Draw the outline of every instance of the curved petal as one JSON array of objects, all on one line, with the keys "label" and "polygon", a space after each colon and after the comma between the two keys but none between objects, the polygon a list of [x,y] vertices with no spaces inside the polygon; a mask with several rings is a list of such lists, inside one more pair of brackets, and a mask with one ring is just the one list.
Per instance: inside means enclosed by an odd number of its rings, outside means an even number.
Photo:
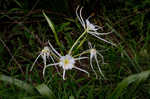
[{"label": "curved petal", "polygon": [[51,66],[58,65],[59,65],[59,63],[56,63],[52,64],[48,64],[46,67],[46,68]]},{"label": "curved petal", "polygon": [[45,52],[43,58],[44,63],[43,74],[43,78],[45,74],[46,64],[46,54]]},{"label": "curved petal", "polygon": [[85,24],[81,19],[78,14],[79,5],[78,7],[77,5],[76,11],[76,15],[78,19],[83,27],[85,26]]},{"label": "curved petal", "polygon": [[103,32],[103,27],[105,26],[100,27],[102,26],[95,25],[94,25],[96,29],[97,27],[97,30],[101,29]]},{"label": "curved petal", "polygon": [[96,31],[92,32],[94,31],[89,31],[89,32],[99,36],[100,35],[107,35],[112,33],[112,31],[104,33],[105,32],[101,33],[100,31],[100,33]]},{"label": "curved petal", "polygon": [[32,71],[33,68],[35,64],[38,59],[42,54],[43,53],[40,53],[35,60],[31,67],[30,71]]},{"label": "curved petal", "polygon": [[88,33],[96,37],[101,40],[114,46],[116,46],[116,44],[110,42],[100,37],[99,37],[96,35],[89,32]]},{"label": "curved petal", "polygon": [[84,72],[88,74],[88,78],[89,77],[89,73],[85,70],[82,69],[75,66],[74,67],[74,68],[80,71]]},{"label": "curved petal", "polygon": [[44,65],[43,72],[43,78],[45,75],[46,65],[45,67]]},{"label": "curved petal", "polygon": [[80,17],[83,24],[82,24],[85,29],[85,23],[82,17],[82,12],[83,6],[80,10]]},{"label": "curved petal", "polygon": [[89,49],[93,48],[92,47],[92,45],[90,41],[88,43]]},{"label": "curved petal", "polygon": [[95,54],[95,59],[99,70],[100,74],[105,78],[104,74],[102,72],[98,62],[97,56]]},{"label": "curved petal", "polygon": [[[61,75],[56,65],[55,64],[56,71],[57,71],[59,75]],[[52,58],[53,63],[55,63],[55,62],[52,56],[50,55],[51,60]]]},{"label": "curved petal", "polygon": [[48,40],[48,43],[53,51],[60,57],[62,56],[54,49],[54,48]]},{"label": "curved petal", "polygon": [[76,60],[87,59],[89,57],[80,57],[78,58],[73,59]]},{"label": "curved petal", "polygon": [[90,65],[92,69],[96,76],[96,80],[98,78],[97,74],[93,67],[92,60],[93,59],[91,55],[90,58]]},{"label": "curved petal", "polygon": [[64,68],[63,73],[63,80],[65,80],[65,74],[66,70]]},{"label": "curved petal", "polygon": [[102,63],[105,64],[103,55],[97,51],[97,53],[100,57],[101,56],[102,59]]}]

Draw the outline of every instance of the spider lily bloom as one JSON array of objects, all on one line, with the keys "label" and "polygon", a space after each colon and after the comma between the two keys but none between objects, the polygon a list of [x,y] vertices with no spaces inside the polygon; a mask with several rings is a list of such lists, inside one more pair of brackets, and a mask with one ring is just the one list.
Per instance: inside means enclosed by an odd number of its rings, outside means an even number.
[{"label": "spider lily bloom", "polygon": [[[79,10],[79,5],[76,9],[76,15],[78,19],[83,27],[87,32],[88,33],[92,35],[93,36],[94,36],[99,39],[103,41],[111,44],[115,46],[116,45],[100,37],[100,35],[107,35],[113,32],[111,31],[112,32],[102,33],[99,32],[97,31],[101,29],[102,31],[103,29],[104,28],[97,25],[93,24],[89,21],[89,18],[92,16],[89,16],[85,21],[82,16],[82,11],[83,7],[82,6]],[[78,13],[79,11],[79,15]]]},{"label": "spider lily bloom", "polygon": [[92,69],[96,75],[96,79],[98,77],[96,72],[95,71],[93,67],[92,60],[93,62],[93,57],[96,61],[96,63],[98,67],[100,74],[105,78],[104,74],[102,72],[97,58],[97,53],[100,57],[101,55],[103,65],[104,63],[104,59],[102,55],[94,48],[92,46],[90,42],[88,42],[88,43],[90,50],[90,65]]},{"label": "spider lily bloom", "polygon": [[75,67],[75,62],[78,60],[85,59],[88,57],[74,58],[69,54],[68,54],[64,56],[63,56],[56,51],[50,43],[51,42],[48,42],[50,46],[53,51],[54,53],[55,51],[55,53],[59,58],[59,62],[57,63],[47,65],[46,67],[49,67],[54,65],[58,65],[63,68],[63,80],[65,80],[65,74],[66,70],[70,70],[73,69],[73,68],[83,72],[87,73],[89,77],[89,73],[86,71],[76,66]]},{"label": "spider lily bloom", "polygon": [[43,76],[44,77],[46,65],[46,62],[47,58],[51,57],[53,59],[51,55],[50,57],[50,50],[48,46],[45,46],[44,48],[37,57],[34,62],[30,70],[31,72],[36,62],[41,55],[42,58],[44,63]]}]

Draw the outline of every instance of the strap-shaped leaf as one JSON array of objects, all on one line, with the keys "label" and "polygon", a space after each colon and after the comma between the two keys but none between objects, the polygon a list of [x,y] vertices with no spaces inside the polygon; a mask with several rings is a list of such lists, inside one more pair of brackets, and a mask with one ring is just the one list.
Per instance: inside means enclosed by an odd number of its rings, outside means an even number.
[{"label": "strap-shaped leaf", "polygon": [[15,85],[20,88],[25,90],[31,94],[34,94],[35,92],[34,87],[29,84],[26,83],[22,81],[8,76],[1,74],[0,75],[0,79],[1,81]]},{"label": "strap-shaped leaf", "polygon": [[51,99],[55,99],[55,96],[53,92],[51,92],[53,91],[49,89],[47,85],[43,84],[39,85],[36,87],[36,88],[41,95]]},{"label": "strap-shaped leaf", "polygon": [[148,78],[150,74],[150,70],[149,70],[147,71],[146,71],[136,74],[130,76],[121,81],[112,93],[109,97],[109,99],[119,99],[119,97],[123,94],[121,94],[123,90],[127,87],[128,87],[129,84],[134,83],[135,83],[137,87],[139,84],[140,83]]},{"label": "strap-shaped leaf", "polygon": [[49,26],[54,34],[55,39],[57,44],[58,44],[59,47],[61,47],[61,43],[59,41],[58,36],[55,30],[54,26],[52,22],[47,16],[43,10],[43,14],[49,25]]}]

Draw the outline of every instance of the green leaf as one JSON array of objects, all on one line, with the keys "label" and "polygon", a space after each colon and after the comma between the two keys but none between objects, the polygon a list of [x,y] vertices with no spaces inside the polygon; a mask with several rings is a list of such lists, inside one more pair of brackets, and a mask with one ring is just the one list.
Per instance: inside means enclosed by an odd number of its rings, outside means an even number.
[{"label": "green leaf", "polygon": [[[140,72],[142,70],[140,66],[138,66],[140,65],[136,63],[136,60],[131,59],[131,58],[128,54],[127,52],[121,44],[120,45],[119,43],[118,48],[121,48],[122,53],[126,56],[131,63],[133,65],[137,72]],[[116,35],[117,36],[122,40],[120,41],[126,42],[126,40],[120,35],[121,34],[117,32],[112,26],[107,23],[106,24],[109,28],[113,30],[113,31]],[[131,47],[130,46],[130,48],[131,48]]]},{"label": "green leaf", "polygon": [[26,90],[28,93],[33,94],[35,93],[34,87],[20,80],[7,76],[6,75],[0,74],[0,80],[5,82],[8,83],[13,84],[22,89]]},{"label": "green leaf", "polygon": [[66,22],[61,24],[60,25],[57,30],[57,32],[60,32],[65,31],[65,32],[73,29],[70,27],[69,28],[70,22]]},{"label": "green leaf", "polygon": [[41,95],[48,98],[53,99],[55,99],[56,98],[53,92],[51,92],[53,91],[49,89],[47,85],[43,84],[39,85],[36,87],[36,88]]},{"label": "green leaf", "polygon": [[19,7],[22,8],[23,8],[22,4],[16,0],[14,0]]},{"label": "green leaf", "polygon": [[70,97],[69,95],[69,99],[75,99],[75,97],[71,95]]},{"label": "green leaf", "polygon": [[43,14],[47,21],[49,25],[49,26],[52,30],[54,34],[55,39],[59,47],[61,47],[61,43],[59,41],[58,36],[55,30],[54,26],[52,22],[47,16],[44,12],[43,10]]},{"label": "green leaf", "polygon": [[113,94],[109,95],[109,99],[119,99],[119,97],[123,94],[121,94],[126,87],[128,87],[129,84],[134,83],[136,84],[134,85],[138,86],[140,83],[148,78],[150,74],[150,70],[142,72],[141,73],[132,75],[126,78],[118,84],[118,85],[112,93]]}]

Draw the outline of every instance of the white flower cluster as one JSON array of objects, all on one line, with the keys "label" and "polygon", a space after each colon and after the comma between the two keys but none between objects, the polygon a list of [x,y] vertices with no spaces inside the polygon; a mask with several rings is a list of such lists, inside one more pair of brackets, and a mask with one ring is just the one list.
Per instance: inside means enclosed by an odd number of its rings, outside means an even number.
[{"label": "white flower cluster", "polygon": [[[104,63],[104,59],[103,55],[96,50],[94,46],[93,48],[91,42],[88,41],[88,43],[89,49],[79,54],[75,55],[72,54],[73,50],[73,49],[78,43],[81,38],[87,34],[89,34],[107,43],[109,43],[113,45],[116,45],[100,37],[102,35],[106,35],[111,33],[113,32],[101,33],[97,31],[102,30],[104,28],[97,25],[93,25],[95,24],[90,23],[89,19],[90,17],[84,20],[81,14],[83,8],[80,8],[79,10],[79,5],[76,10],[76,15],[79,21],[83,27],[84,29],[84,31],[74,43],[67,54],[65,55],[61,55],[52,45],[48,40],[48,42],[49,46],[44,47],[44,48],[37,57],[34,62],[30,70],[31,72],[33,68],[33,67],[40,56],[42,57],[44,63],[43,74],[44,77],[45,73],[46,68],[53,66],[57,67],[58,66],[63,69],[63,78],[65,81],[65,74],[67,70],[75,69],[83,72],[88,74],[89,77],[89,72],[85,71],[87,70],[82,69],[77,66],[76,67],[76,62],[84,59],[88,59],[88,57],[80,57],[83,55],[90,54],[89,60],[90,66],[93,72],[95,73],[97,79],[98,77],[98,76],[94,68],[93,59],[95,59],[98,69],[102,77],[105,77],[101,70],[100,65],[98,61],[97,55],[99,55],[101,57],[102,61],[102,63]],[[50,59],[54,62],[51,64],[47,64],[47,60],[49,60]],[[79,11],[79,15],[78,13]],[[56,61],[58,62],[55,62]]]}]

